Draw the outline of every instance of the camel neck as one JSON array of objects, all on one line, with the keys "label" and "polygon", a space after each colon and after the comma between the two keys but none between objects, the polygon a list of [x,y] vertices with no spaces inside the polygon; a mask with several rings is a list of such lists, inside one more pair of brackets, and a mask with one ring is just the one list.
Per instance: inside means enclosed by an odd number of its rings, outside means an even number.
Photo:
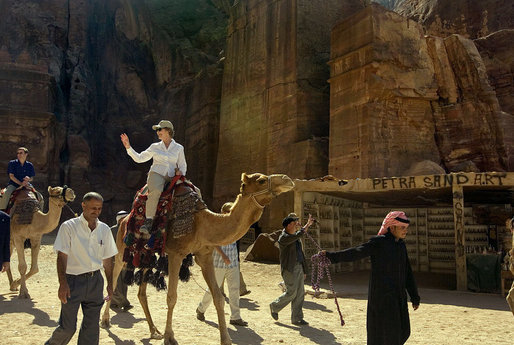
[{"label": "camel neck", "polygon": [[58,197],[52,196],[49,199],[49,211],[45,214],[38,212],[40,218],[38,221],[39,226],[38,229],[43,233],[47,233],[52,231],[58,226],[64,203]]},{"label": "camel neck", "polygon": [[[238,196],[230,213],[227,217],[227,226],[226,228],[230,235],[226,242],[232,243],[239,239],[247,232],[251,225],[257,221],[261,216],[263,212],[262,208],[258,208],[249,196],[238,195]],[[226,234],[222,236],[226,238]]]}]

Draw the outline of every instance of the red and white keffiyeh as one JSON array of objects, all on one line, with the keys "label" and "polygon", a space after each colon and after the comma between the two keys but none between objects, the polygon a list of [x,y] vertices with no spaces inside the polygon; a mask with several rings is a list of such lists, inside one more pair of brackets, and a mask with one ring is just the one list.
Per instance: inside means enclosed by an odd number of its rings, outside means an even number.
[{"label": "red and white keffiyeh", "polygon": [[404,226],[409,224],[410,222],[409,220],[403,211],[390,211],[386,216],[378,233],[378,235],[383,235],[387,233],[389,227],[392,226]]}]

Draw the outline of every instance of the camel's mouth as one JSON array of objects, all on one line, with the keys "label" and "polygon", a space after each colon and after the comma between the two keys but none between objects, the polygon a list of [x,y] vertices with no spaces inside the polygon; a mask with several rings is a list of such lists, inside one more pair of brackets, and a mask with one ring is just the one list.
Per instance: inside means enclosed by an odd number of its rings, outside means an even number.
[{"label": "camel's mouth", "polygon": [[286,175],[272,175],[271,178],[272,178],[277,191],[278,191],[278,194],[290,191],[290,190],[294,189],[295,185],[292,179],[290,178]]}]

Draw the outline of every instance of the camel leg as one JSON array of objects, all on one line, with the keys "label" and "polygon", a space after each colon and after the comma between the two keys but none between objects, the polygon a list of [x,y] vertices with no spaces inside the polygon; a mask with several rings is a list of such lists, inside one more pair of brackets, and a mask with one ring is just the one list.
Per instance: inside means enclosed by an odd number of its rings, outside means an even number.
[{"label": "camel leg", "polygon": [[218,285],[217,284],[215,277],[212,255],[210,252],[207,254],[196,254],[196,260],[202,270],[202,273],[211,293],[213,301],[217,311],[219,328],[221,341],[221,345],[228,345],[232,344],[227,328],[226,323],[224,311],[224,300]]},{"label": "camel leg", "polygon": [[27,266],[24,255],[24,238],[15,238],[14,241],[18,257],[18,267],[20,275],[20,289],[19,298],[30,298],[26,285],[26,280],[25,276],[27,268]]},{"label": "camel leg", "polygon": [[[159,332],[154,323],[148,306],[148,301],[146,292],[147,286],[147,282],[142,282],[139,288],[138,293],[138,298],[143,309],[149,328],[151,336],[151,339],[163,339],[163,335]],[[145,268],[144,274],[147,270]]]},{"label": "camel leg", "polygon": [[[38,265],[38,257],[40,249],[41,237],[37,238],[30,238],[31,248],[31,267],[29,271],[25,276],[25,281],[26,281],[32,276],[38,273],[39,272]],[[21,284],[21,278],[11,282],[11,291],[16,291],[18,286]]]},{"label": "camel leg", "polygon": [[9,281],[10,291],[17,291],[17,288],[13,286],[13,278],[12,273],[10,268],[6,270],[6,273]]},{"label": "camel leg", "polygon": [[[117,286],[118,278],[122,270],[124,263],[121,256],[117,255],[115,259],[115,261],[113,271],[113,291],[115,291]],[[102,328],[106,328],[106,329],[110,327],[110,314],[109,316],[110,310],[111,300],[108,300],[105,304],[105,308],[101,318],[100,325]]]},{"label": "camel leg", "polygon": [[[10,289],[10,291],[17,291],[17,286],[14,286],[13,284],[14,282],[11,269],[9,266],[9,269],[6,270],[6,273],[8,277]],[[14,250],[14,243],[11,239],[10,242],[10,256],[11,258]]]},{"label": "camel leg", "polygon": [[168,253],[168,268],[169,278],[168,283],[167,304],[168,308],[166,324],[164,336],[164,345],[178,345],[178,343],[174,337],[174,333],[172,329],[172,322],[173,310],[177,300],[177,290],[179,275],[179,271],[183,257],[175,253]]},{"label": "camel leg", "polygon": [[38,263],[38,256],[40,251],[41,237],[37,238],[32,238],[30,239],[31,245],[31,267],[25,278],[27,280],[32,276],[38,273],[39,272]]}]

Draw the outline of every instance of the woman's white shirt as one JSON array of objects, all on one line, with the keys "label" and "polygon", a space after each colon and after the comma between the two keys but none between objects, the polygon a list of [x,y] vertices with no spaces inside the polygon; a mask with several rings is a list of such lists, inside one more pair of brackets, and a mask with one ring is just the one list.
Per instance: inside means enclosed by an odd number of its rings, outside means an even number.
[{"label": "woman's white shirt", "polygon": [[128,155],[137,163],[143,163],[153,158],[153,163],[150,170],[164,176],[168,176],[172,177],[175,176],[175,168],[178,168],[186,176],[187,164],[185,158],[183,146],[173,139],[167,149],[163,141],[150,145],[145,151],[138,153],[131,147],[127,150]]}]

